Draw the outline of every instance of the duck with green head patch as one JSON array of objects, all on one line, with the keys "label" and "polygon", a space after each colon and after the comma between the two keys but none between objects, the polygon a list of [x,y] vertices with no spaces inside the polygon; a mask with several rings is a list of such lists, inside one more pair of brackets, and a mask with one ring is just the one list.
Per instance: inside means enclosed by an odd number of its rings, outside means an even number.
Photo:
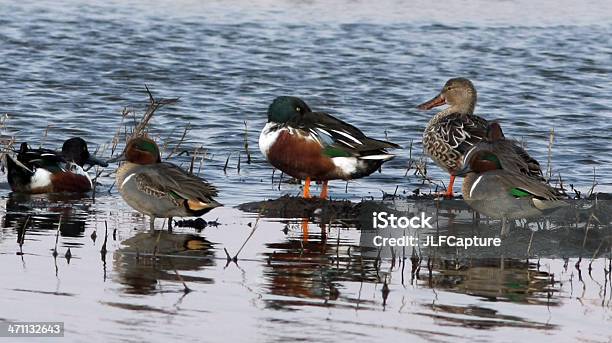
[{"label": "duck with green head patch", "polygon": [[311,181],[323,181],[323,186],[320,198],[327,198],[328,194],[327,181],[337,179],[347,180],[359,178],[369,175],[378,169],[385,162],[395,157],[386,150],[400,147],[396,144],[367,137],[357,128],[326,113],[320,112],[312,112],[308,105],[302,100],[296,97],[288,96],[281,96],[276,98],[268,108],[268,121],[260,134],[259,143],[260,150],[272,166],[291,176],[305,181],[303,197],[310,198],[309,187]]},{"label": "duck with green head patch", "polygon": [[[447,198],[453,198],[453,185],[457,171],[463,168],[463,162],[466,153],[476,145],[486,140],[487,135],[490,130],[491,123],[483,118],[474,114],[477,98],[477,92],[472,82],[465,78],[452,78],[447,81],[438,95],[432,99],[418,106],[420,110],[427,110],[447,104],[450,106],[435,115],[428,123],[423,135],[423,147],[426,154],[430,156],[435,163],[450,174],[450,181],[445,194]],[[523,158],[528,165],[530,174],[542,176],[541,170],[537,161],[529,156],[526,151],[513,142],[515,153],[518,157]]]},{"label": "duck with green head patch", "polygon": [[516,143],[502,137],[500,125],[494,124],[489,131],[487,141],[475,146],[466,153],[462,169],[457,171],[457,175],[465,175],[462,188],[464,201],[475,210],[490,217],[502,220],[502,227],[501,236],[506,236],[509,232],[508,220],[540,216],[568,204],[561,200],[562,196],[558,191],[550,186],[538,175],[531,175],[528,164],[515,154],[513,147]]},{"label": "duck with green head patch", "polygon": [[171,228],[172,217],[200,216],[221,205],[213,199],[217,194],[216,188],[201,178],[187,172],[175,165],[161,160],[158,146],[151,139],[144,137],[136,137],[129,141],[123,154],[114,160],[127,160],[118,169],[116,175],[116,183],[121,195],[128,205],[140,212],[149,216],[151,229],[154,229],[154,218],[169,218],[169,228]]}]

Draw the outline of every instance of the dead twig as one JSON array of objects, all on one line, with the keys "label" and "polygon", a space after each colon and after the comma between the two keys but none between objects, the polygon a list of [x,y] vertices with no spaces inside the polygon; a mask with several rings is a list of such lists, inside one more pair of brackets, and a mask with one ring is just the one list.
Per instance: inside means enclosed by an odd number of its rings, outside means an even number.
[{"label": "dead twig", "polygon": [[174,98],[164,99],[166,98],[155,99],[152,94],[147,85],[145,83],[145,88],[147,93],[149,97],[149,103],[141,121],[136,125],[131,135],[132,137],[142,135],[149,122],[156,110],[164,106],[174,104],[178,102],[179,98]]},{"label": "dead twig", "polygon": [[549,181],[552,177],[552,149],[554,141],[554,128],[551,128],[549,136],[548,153],[546,174],[547,178]]},{"label": "dead twig", "polygon": [[53,256],[56,257],[57,257],[58,254],[57,249],[58,242],[59,238],[59,235],[61,227],[62,215],[60,215],[57,229],[56,233],[55,246],[53,252]]},{"label": "dead twig", "polygon": [[244,123],[245,127],[244,138],[244,146],[247,157],[247,164],[251,164],[251,156],[249,151],[248,138],[248,129],[247,122],[245,119]]},{"label": "dead twig", "polygon": [[191,124],[189,123],[188,123],[185,128],[181,137],[177,144],[166,158],[167,159],[169,159],[173,154],[177,152],[184,140],[188,132],[191,128]]}]

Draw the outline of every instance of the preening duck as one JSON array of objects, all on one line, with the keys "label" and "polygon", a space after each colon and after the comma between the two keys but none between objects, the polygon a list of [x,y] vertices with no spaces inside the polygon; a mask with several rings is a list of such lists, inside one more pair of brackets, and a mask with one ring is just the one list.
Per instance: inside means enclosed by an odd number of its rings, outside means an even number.
[{"label": "preening duck", "polygon": [[86,142],[81,138],[75,137],[64,141],[61,152],[48,149],[31,149],[26,142],[21,144],[19,152],[15,158],[7,154],[6,160],[7,170],[7,178],[12,190],[16,192],[29,193],[78,192],[89,192],[93,186],[92,181],[88,174],[83,168],[84,164],[106,166],[108,164],[96,158],[89,153]]},{"label": "preening duck", "polygon": [[259,137],[259,146],[262,153],[272,166],[291,176],[305,181],[303,197],[310,198],[310,180],[324,182],[320,198],[328,198],[328,181],[336,179],[350,180],[367,176],[379,169],[382,164],[395,157],[386,150],[400,147],[396,144],[368,137],[355,127],[326,113],[320,112],[312,112],[308,105],[300,98],[289,96],[281,96],[276,98],[268,108],[268,120]]}]

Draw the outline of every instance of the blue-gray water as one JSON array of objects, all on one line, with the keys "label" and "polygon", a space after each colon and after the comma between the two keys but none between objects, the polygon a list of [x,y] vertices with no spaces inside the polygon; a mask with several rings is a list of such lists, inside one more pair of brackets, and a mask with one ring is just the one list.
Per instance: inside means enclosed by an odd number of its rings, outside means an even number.
[{"label": "blue-gray water", "polygon": [[[372,137],[389,139],[403,146],[396,159],[384,165],[382,172],[350,183],[332,182],[331,196],[354,200],[396,191],[410,193],[422,180],[405,175],[410,141],[414,141],[413,157],[419,158],[422,131],[433,112],[419,112],[414,106],[434,96],[448,77],[465,76],[473,80],[480,96],[476,112],[488,119],[499,119],[507,135],[525,142],[530,153],[546,168],[549,131],[555,129],[552,163],[554,174],[583,191],[591,189],[595,167],[597,190],[610,192],[612,165],[612,4],[607,1],[468,1],[433,2],[376,1],[214,1],[153,1],[0,1],[0,114],[9,114],[3,134],[39,145],[49,124],[45,147],[58,147],[67,136],[80,135],[94,148],[108,144],[122,123],[121,112],[126,105],[141,113],[147,101],[145,83],[158,97],[180,97],[179,104],[161,109],[151,123],[152,136],[179,138],[188,122],[191,128],[183,148],[204,147],[208,155],[201,173],[220,188],[220,201],[230,206],[300,192],[299,185],[283,184],[280,191],[269,182],[273,171],[258,151],[257,140],[268,104],[278,95],[299,95],[316,111],[326,111],[356,125]],[[0,175],[0,191],[9,212],[43,218],[45,212],[78,218],[74,234],[60,236],[61,254],[70,246],[75,257],[69,265],[59,258],[57,274],[50,251],[55,241],[54,227],[39,227],[25,240],[23,257],[16,255],[16,223],[5,219],[0,240],[1,320],[58,318],[66,322],[73,341],[85,339],[139,341],[145,332],[155,341],[169,338],[218,342],[222,334],[235,341],[303,339],[322,341],[408,338],[441,341],[502,339],[510,342],[531,336],[609,340],[610,302],[602,307],[595,284],[577,297],[572,270],[555,275],[567,282],[553,290],[556,306],[546,306],[547,293],[514,302],[488,303],[485,297],[471,296],[471,291],[449,292],[421,282],[403,288],[396,278],[390,282],[391,296],[383,307],[380,281],[366,271],[338,278],[338,269],[307,266],[295,273],[269,267],[265,260],[272,251],[295,253],[298,230],[292,226],[289,237],[282,234],[283,223],[266,220],[246,249],[241,267],[225,267],[223,247],[235,252],[249,232],[253,216],[228,207],[211,212],[206,219],[220,217],[221,227],[206,229],[203,234],[215,244],[211,253],[219,259],[178,269],[196,291],[183,298],[172,268],[137,264],[130,255],[117,253],[123,242],[147,227],[120,199],[115,189],[105,195],[114,180],[105,172],[95,204],[88,200],[44,203],[15,208],[4,175]],[[119,232],[110,243],[105,269],[99,256],[105,221]],[[359,232],[338,230],[347,246],[359,246]],[[243,147],[245,120],[253,162],[247,165]],[[546,260],[547,273],[562,271],[563,260]],[[446,182],[446,175],[430,163],[428,175]],[[189,164],[189,157],[173,158],[173,162]],[[135,280],[151,280],[145,290]],[[533,266],[518,266],[516,271],[534,270]],[[93,243],[89,235],[97,229],[98,239]],[[228,172],[222,170],[230,152]],[[600,271],[606,260],[596,260]],[[323,244],[315,251],[332,249]]]}]

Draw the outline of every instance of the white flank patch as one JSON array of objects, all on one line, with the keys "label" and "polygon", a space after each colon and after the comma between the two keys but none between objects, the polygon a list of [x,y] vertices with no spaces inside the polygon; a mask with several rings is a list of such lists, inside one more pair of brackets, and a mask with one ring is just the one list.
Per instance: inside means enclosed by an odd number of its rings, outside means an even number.
[{"label": "white flank patch", "polygon": [[340,169],[344,173],[348,175],[355,173],[357,169],[357,165],[358,161],[357,158],[353,157],[333,157],[332,160],[336,167]]},{"label": "white flank patch", "polygon": [[268,153],[271,147],[274,143],[283,129],[277,129],[278,124],[272,123],[267,123],[264,127],[260,135],[259,140],[259,144],[260,150],[265,157],[268,158]]},{"label": "white flank patch", "polygon": [[391,159],[395,157],[395,155],[391,154],[380,154],[378,155],[371,155],[359,157],[359,159],[366,160],[381,160],[385,161]]},{"label": "white flank patch", "polygon": [[51,183],[51,173],[45,169],[41,168],[39,168],[35,170],[34,174],[31,179],[31,184],[30,188],[32,189],[43,188],[49,186]]},{"label": "white flank patch", "polygon": [[354,137],[347,133],[342,131],[336,130],[332,130],[332,131],[337,133],[353,141],[358,144],[363,145],[363,143]]},{"label": "white flank patch", "polygon": [[483,175],[479,176],[473,184],[470,190],[470,194],[469,192],[470,197],[472,197],[473,192],[478,184],[481,180],[483,176],[481,176]]},{"label": "white flank patch", "polygon": [[136,174],[130,174],[130,175],[126,177],[120,186],[120,189],[123,189],[124,185]]}]

